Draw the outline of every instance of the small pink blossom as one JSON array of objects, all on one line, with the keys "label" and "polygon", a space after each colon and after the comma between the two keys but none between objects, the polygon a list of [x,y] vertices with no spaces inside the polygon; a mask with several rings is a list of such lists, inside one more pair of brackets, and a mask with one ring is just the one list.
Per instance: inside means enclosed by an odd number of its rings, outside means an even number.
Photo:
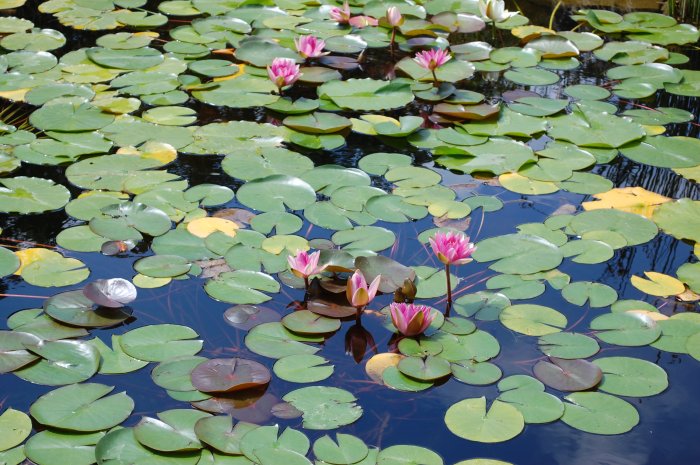
[{"label": "small pink blossom", "polygon": [[341,8],[339,7],[334,7],[330,9],[329,13],[329,17],[340,24],[348,24],[350,20],[351,16],[350,8],[348,3],[346,0]]},{"label": "small pink blossom", "polygon": [[358,309],[365,306],[375,298],[379,286],[381,275],[378,275],[368,287],[368,285],[364,276],[360,270],[356,270],[347,283],[346,295],[349,302]]},{"label": "small pink blossom", "polygon": [[428,70],[433,71],[444,64],[451,59],[451,55],[446,51],[442,49],[434,49],[426,51],[418,52],[414,58],[414,60],[422,67]]},{"label": "small pink blossom", "polygon": [[323,52],[323,48],[325,47],[325,41],[312,35],[301,36],[294,40],[297,50],[302,57],[307,58],[315,58],[328,54]]},{"label": "small pink blossom", "polygon": [[393,324],[402,335],[407,336],[415,336],[421,334],[429,327],[435,317],[431,312],[430,306],[401,303],[390,303],[390,313]]},{"label": "small pink blossom", "polygon": [[386,16],[388,24],[393,27],[399,27],[404,23],[404,19],[398,8],[394,6],[388,8]]},{"label": "small pink blossom", "polygon": [[280,90],[284,87],[292,85],[301,75],[299,67],[293,59],[277,57],[273,59],[272,63],[267,69],[269,78]]},{"label": "small pink blossom", "polygon": [[437,232],[429,241],[433,251],[441,262],[446,265],[461,265],[472,261],[471,256],[476,249],[475,245],[469,241],[469,237],[457,232]]},{"label": "small pink blossom", "polygon": [[288,256],[287,259],[291,272],[296,276],[300,278],[306,279],[311,276],[322,272],[325,268],[325,266],[318,266],[318,263],[320,255],[320,251],[309,254],[306,251],[298,250],[295,256]]}]

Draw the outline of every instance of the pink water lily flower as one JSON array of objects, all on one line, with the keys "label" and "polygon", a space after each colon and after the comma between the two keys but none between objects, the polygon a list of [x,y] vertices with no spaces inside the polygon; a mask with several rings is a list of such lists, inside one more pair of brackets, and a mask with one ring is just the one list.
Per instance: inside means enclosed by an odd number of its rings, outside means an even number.
[{"label": "pink water lily flower", "polygon": [[340,24],[345,24],[349,23],[351,16],[350,8],[348,3],[349,2],[345,1],[342,7],[334,7],[330,9],[329,13],[329,17]]},{"label": "pink water lily flower", "polygon": [[445,265],[445,269],[447,293],[447,309],[446,314],[448,314],[452,303],[452,295],[450,265],[461,265],[472,261],[471,255],[476,250],[476,246],[469,241],[469,237],[459,232],[453,232],[451,231],[446,233],[442,232],[438,232],[432,237],[429,240],[431,246],[438,259]]},{"label": "pink water lily flower", "polygon": [[269,78],[278,88],[281,94],[282,88],[293,84],[301,75],[299,67],[293,59],[277,57],[273,59],[272,63],[267,69]]},{"label": "pink water lily flower", "polygon": [[329,54],[322,51],[325,46],[325,41],[312,35],[301,36],[294,40],[297,50],[302,57],[307,58],[314,58]]},{"label": "pink water lily flower", "polygon": [[415,336],[424,332],[431,324],[435,316],[431,312],[430,307],[423,305],[400,303],[390,303],[390,314],[392,322],[399,332],[405,336]]},{"label": "pink water lily flower", "polygon": [[380,282],[381,275],[379,275],[373,280],[369,286],[363,274],[360,270],[356,270],[347,283],[346,293],[348,301],[358,310],[358,318],[363,308],[372,301],[376,295]]},{"label": "pink water lily flower", "polygon": [[476,249],[475,245],[469,241],[469,237],[457,232],[450,231],[446,233],[442,232],[438,232],[432,237],[428,239],[433,251],[441,262],[446,265],[461,265],[472,261],[471,256]]},{"label": "pink water lily flower", "polygon": [[431,50],[418,52],[414,58],[415,61],[422,67],[428,70],[433,71],[444,64],[451,59],[451,55],[446,51],[442,49],[433,49]]},{"label": "pink water lily flower", "polygon": [[305,286],[308,290],[308,277],[321,273],[325,268],[325,266],[318,266],[320,255],[320,251],[309,254],[306,251],[298,250],[296,255],[287,257],[288,262],[291,272],[298,277],[304,279]]}]

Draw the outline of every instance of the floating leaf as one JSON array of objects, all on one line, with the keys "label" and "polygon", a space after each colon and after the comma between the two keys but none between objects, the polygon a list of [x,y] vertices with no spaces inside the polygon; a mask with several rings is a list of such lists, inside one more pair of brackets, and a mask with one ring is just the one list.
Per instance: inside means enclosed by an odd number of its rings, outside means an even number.
[{"label": "floating leaf", "polygon": [[480,398],[466,399],[452,405],[446,412],[445,421],[449,430],[460,437],[474,441],[487,443],[504,442],[520,434],[524,427],[524,420],[522,415],[514,406],[495,399],[487,411],[485,396]]},{"label": "floating leaf", "polygon": [[42,424],[72,431],[89,432],[105,430],[117,425],[129,417],[134,407],[134,401],[123,392],[107,396],[115,387],[94,383],[85,383],[62,387],[43,395],[33,403],[30,409],[31,415]]},{"label": "floating leaf", "polygon": [[570,403],[565,403],[565,409],[562,421],[572,427],[589,433],[607,435],[621,434],[631,430],[639,421],[639,415],[636,409],[625,401],[611,395],[594,392],[577,392],[564,398]]}]

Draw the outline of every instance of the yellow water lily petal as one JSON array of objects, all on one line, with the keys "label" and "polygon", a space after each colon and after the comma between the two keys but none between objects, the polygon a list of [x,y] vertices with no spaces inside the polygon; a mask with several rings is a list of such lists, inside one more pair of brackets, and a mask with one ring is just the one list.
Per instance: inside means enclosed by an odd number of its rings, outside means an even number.
[{"label": "yellow water lily petal", "polygon": [[55,258],[63,258],[60,253],[44,248],[29,248],[21,250],[15,252],[15,255],[20,259],[20,265],[14,274],[18,276],[22,274],[23,269],[32,263],[39,261]]},{"label": "yellow water lily petal", "polygon": [[644,216],[650,219],[654,211],[658,205],[671,201],[672,199],[656,193],[648,191],[640,187],[627,187],[623,188],[616,188],[603,193],[593,195],[598,201],[583,202],[582,205],[586,211],[601,209],[615,209],[637,214]]},{"label": "yellow water lily petal", "polygon": [[201,238],[205,238],[215,232],[221,232],[230,237],[234,237],[239,226],[234,222],[223,218],[209,217],[204,217],[193,220],[187,224],[187,230],[194,235]]},{"label": "yellow water lily petal", "polygon": [[677,279],[661,273],[653,272],[644,272],[648,279],[637,276],[632,276],[631,282],[634,287],[650,295],[667,297],[667,296],[680,294],[685,291],[685,285]]},{"label": "yellow water lily petal", "polygon": [[404,357],[403,355],[394,353],[381,353],[373,356],[367,361],[365,369],[369,377],[374,381],[383,385],[382,376],[385,369],[393,366],[397,366],[398,364]]},{"label": "yellow water lily petal", "polygon": [[171,145],[166,143],[153,141],[150,141],[137,148],[130,146],[120,148],[117,152],[119,154],[133,155],[148,159],[155,159],[163,164],[167,164],[173,161],[177,158],[177,150]]}]

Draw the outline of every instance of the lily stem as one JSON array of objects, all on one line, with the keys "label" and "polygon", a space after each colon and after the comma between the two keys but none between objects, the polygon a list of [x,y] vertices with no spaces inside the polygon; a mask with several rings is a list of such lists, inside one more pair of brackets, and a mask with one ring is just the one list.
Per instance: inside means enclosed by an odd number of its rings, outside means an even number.
[{"label": "lily stem", "polygon": [[447,307],[446,314],[449,314],[449,311],[452,305],[452,292],[451,288],[450,269],[450,265],[446,263],[445,268],[446,277],[447,289]]}]

